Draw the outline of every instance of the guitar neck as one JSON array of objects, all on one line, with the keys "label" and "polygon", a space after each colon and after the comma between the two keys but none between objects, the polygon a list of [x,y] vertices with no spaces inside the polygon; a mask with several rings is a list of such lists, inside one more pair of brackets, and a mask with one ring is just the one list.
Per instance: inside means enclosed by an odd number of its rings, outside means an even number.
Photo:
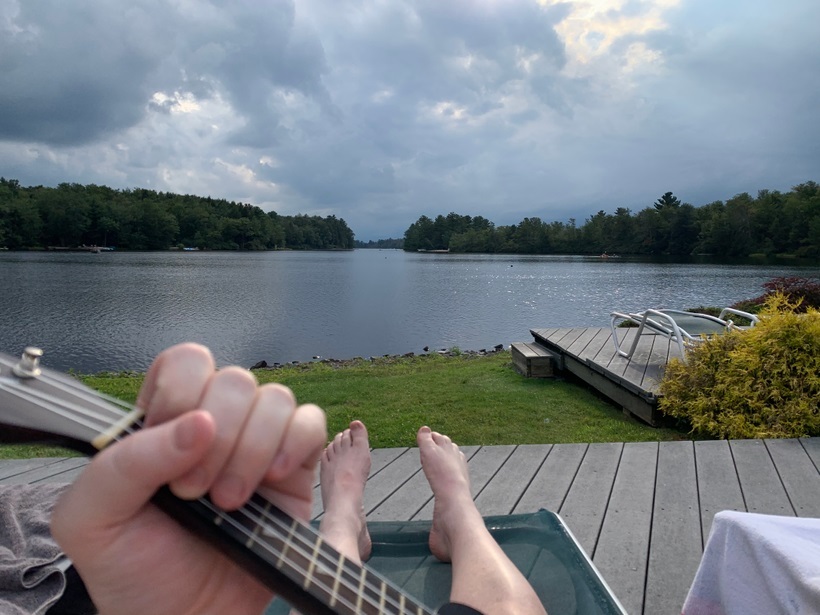
[{"label": "guitar neck", "polygon": [[164,487],[154,498],[155,504],[186,527],[222,551],[296,608],[305,613],[428,615],[432,612],[373,571],[346,558],[326,542],[315,529],[294,519],[257,494],[238,511],[226,512],[218,508],[207,498],[189,501],[179,499]]},{"label": "guitar neck", "polygon": [[[227,512],[216,506],[206,497],[195,500],[178,499],[166,486],[155,494],[153,502],[182,525],[216,547],[296,608],[305,613],[352,615],[357,614],[432,615],[432,612],[373,571],[346,558],[324,540],[314,528],[289,516],[259,494],[255,494],[246,505],[235,511]],[[0,353],[0,423],[6,426],[0,433],[0,441],[18,437],[56,440],[84,453],[94,453],[142,428],[142,412],[118,400],[104,396],[61,374],[40,368],[35,359],[18,362]]]}]

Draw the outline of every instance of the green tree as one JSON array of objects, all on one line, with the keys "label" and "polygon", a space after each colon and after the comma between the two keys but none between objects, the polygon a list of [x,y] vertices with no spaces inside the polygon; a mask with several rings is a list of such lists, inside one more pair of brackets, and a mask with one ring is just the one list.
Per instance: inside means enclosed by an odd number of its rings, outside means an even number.
[{"label": "green tree", "polygon": [[655,209],[660,211],[661,210],[669,208],[675,208],[680,206],[681,204],[680,200],[676,197],[675,197],[671,191],[669,191],[659,198],[654,204]]}]

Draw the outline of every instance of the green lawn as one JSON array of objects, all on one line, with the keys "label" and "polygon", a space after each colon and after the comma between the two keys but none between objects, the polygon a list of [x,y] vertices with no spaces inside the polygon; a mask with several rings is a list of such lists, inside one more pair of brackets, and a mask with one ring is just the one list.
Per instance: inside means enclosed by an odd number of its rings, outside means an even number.
[{"label": "green lawn", "polygon": [[[687,434],[670,429],[649,427],[635,420],[625,418],[620,409],[605,402],[581,386],[558,380],[526,379],[514,370],[508,351],[481,357],[470,355],[450,356],[428,355],[415,357],[349,361],[340,366],[316,363],[253,372],[261,382],[277,381],[290,386],[300,401],[316,403],[327,411],[329,435],[342,429],[353,419],[362,419],[369,428],[372,446],[376,448],[414,446],[416,428],[425,424],[448,435],[462,445],[525,444],[686,439]],[[81,378],[90,386],[128,401],[135,399],[143,377],[139,374],[103,374]],[[25,448],[0,447],[0,457],[30,456],[60,454],[49,449],[28,456]]]}]

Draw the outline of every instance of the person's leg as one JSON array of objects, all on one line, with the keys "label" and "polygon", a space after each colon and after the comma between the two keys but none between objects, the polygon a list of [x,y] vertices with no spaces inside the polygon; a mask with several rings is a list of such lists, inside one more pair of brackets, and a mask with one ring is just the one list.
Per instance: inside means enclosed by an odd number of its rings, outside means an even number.
[{"label": "person's leg", "polygon": [[544,608],[528,581],[507,557],[488,531],[471,495],[466,459],[457,446],[446,436],[433,432],[427,427],[421,427],[417,436],[423,470],[436,498],[429,544],[432,552],[439,560],[452,562],[453,581],[450,601],[473,607],[486,615],[544,614]]},{"label": "person's leg", "polygon": [[365,484],[370,471],[371,462],[368,435],[364,424],[359,421],[352,421],[348,429],[336,435],[333,441],[326,447],[320,462],[320,474],[321,490],[324,507],[324,514],[320,522],[320,531],[329,544],[352,561],[360,563],[369,557],[371,549],[371,540],[367,529],[363,507],[363,496]]}]

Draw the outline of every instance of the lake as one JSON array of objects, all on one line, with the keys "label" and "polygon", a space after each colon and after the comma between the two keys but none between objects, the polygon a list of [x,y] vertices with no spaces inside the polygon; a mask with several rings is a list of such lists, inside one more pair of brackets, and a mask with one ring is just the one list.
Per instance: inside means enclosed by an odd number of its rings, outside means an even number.
[{"label": "lake", "polygon": [[422,348],[475,350],[530,339],[530,328],[608,325],[610,312],[656,307],[722,306],[761,294],[761,283],[780,275],[818,276],[820,268],[763,264],[733,265],[652,262],[640,259],[551,256],[421,254],[390,250],[359,250],[347,252],[286,252],[230,253],[223,252],[89,253],[0,252],[0,351],[16,355],[28,344],[45,349],[44,365],[83,372],[145,370],[160,349],[190,339],[210,346],[220,364],[233,363],[248,367],[263,359],[269,363],[423,352]]}]

